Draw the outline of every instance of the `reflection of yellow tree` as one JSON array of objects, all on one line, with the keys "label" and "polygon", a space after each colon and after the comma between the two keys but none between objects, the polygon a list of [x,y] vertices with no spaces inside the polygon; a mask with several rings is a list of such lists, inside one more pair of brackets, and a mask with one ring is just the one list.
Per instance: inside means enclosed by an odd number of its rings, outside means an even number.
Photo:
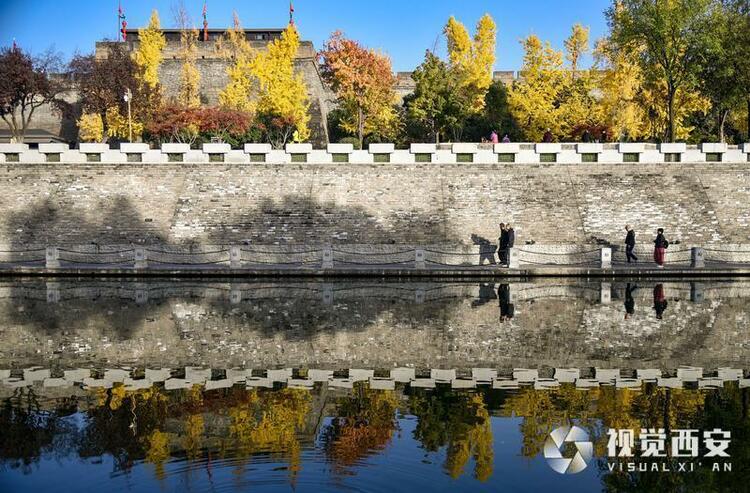
[{"label": "reflection of yellow tree", "polygon": [[475,393],[466,401],[468,421],[467,426],[459,426],[454,429],[459,432],[453,437],[448,446],[446,462],[446,468],[451,477],[455,479],[461,476],[469,457],[474,456],[475,466],[474,474],[477,479],[484,482],[492,475],[494,463],[493,438],[489,413],[481,395]]},{"label": "reflection of yellow tree", "polygon": [[300,389],[284,389],[278,391],[268,392],[248,391],[246,401],[229,409],[229,415],[232,421],[229,429],[231,438],[234,442],[239,454],[244,456],[261,451],[287,454],[290,465],[290,471],[294,477],[299,470],[301,447],[296,433],[304,426],[305,418],[310,409],[310,396],[308,392]]},{"label": "reflection of yellow tree", "polygon": [[344,399],[338,406],[337,415],[325,432],[327,454],[337,466],[350,466],[373,451],[383,449],[390,441],[396,426],[395,413],[398,406],[398,401],[394,392],[389,390],[373,390],[364,384],[358,383],[353,390],[352,395]]},{"label": "reflection of yellow tree", "polygon": [[150,463],[154,464],[156,475],[158,479],[163,479],[165,475],[164,472],[164,465],[170,455],[169,446],[169,438],[167,434],[155,429],[146,439],[146,456],[145,460]]},{"label": "reflection of yellow tree", "polygon": [[494,463],[493,438],[489,413],[482,395],[474,392],[458,392],[439,389],[431,393],[419,393],[411,397],[410,402],[411,410],[419,419],[414,435],[428,451],[436,451],[446,446],[446,460],[444,466],[448,474],[455,479],[463,474],[466,463],[473,456],[475,463],[474,476],[481,481],[485,481],[492,475]]}]

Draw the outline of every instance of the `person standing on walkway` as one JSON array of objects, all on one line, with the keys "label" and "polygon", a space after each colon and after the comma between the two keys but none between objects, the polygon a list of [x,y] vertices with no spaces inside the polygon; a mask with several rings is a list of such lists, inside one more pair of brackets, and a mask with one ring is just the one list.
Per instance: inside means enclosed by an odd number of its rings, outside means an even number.
[{"label": "person standing on walkway", "polygon": [[493,130],[490,135],[490,142],[494,144],[497,144],[499,141],[498,135],[496,131]]},{"label": "person standing on walkway", "polygon": [[509,136],[507,135],[509,134],[505,134],[502,140],[502,143],[510,143],[511,141]]},{"label": "person standing on walkway", "polygon": [[625,247],[626,252],[627,262],[630,263],[632,262],[637,263],[638,259],[636,255],[634,254],[634,250],[636,245],[636,241],[635,232],[630,225],[626,225],[625,228],[627,232],[625,241],[626,249]]},{"label": "person standing on walkway", "polygon": [[553,136],[550,128],[547,128],[547,129],[543,135],[543,142],[545,143],[549,143],[553,142]]},{"label": "person standing on walkway", "polygon": [[499,261],[501,265],[506,265],[507,263],[508,234],[506,226],[504,223],[500,223],[500,232],[498,253]]},{"label": "person standing on walkway", "polygon": [[664,235],[664,229],[660,227],[657,231],[657,235],[654,241],[655,248],[654,251],[654,260],[659,268],[664,268],[666,252],[669,244]]},{"label": "person standing on walkway", "polygon": [[509,266],[510,260],[510,249],[514,248],[515,238],[515,232],[511,224],[506,224],[507,238],[507,243],[505,251],[506,266]]}]

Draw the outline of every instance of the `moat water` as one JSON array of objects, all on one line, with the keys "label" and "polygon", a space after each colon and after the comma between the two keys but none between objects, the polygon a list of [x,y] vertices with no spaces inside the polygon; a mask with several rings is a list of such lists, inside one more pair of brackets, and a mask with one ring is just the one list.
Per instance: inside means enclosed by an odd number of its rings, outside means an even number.
[{"label": "moat water", "polygon": [[[378,281],[374,280],[310,281],[19,279],[0,281],[0,491],[98,492],[381,491],[746,491],[750,453],[750,280],[597,281],[553,279],[510,283]],[[574,425],[584,432],[592,453],[577,474],[559,474],[544,456],[552,430]],[[663,453],[651,458],[641,448],[651,430],[662,435]],[[631,457],[609,435],[610,430],[635,433]],[[709,432],[729,433],[724,453],[712,457]],[[575,458],[575,443],[561,446],[563,458]],[[677,441],[685,431],[695,442]]]}]

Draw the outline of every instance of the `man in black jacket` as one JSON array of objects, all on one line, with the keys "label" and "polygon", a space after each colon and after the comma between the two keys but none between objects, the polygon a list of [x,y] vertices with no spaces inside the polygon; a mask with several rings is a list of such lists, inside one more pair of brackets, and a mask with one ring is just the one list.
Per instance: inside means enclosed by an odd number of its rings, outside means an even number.
[{"label": "man in black jacket", "polygon": [[501,231],[499,239],[499,246],[498,251],[499,261],[501,265],[507,264],[507,246],[508,238],[507,231],[506,227],[504,223],[500,223],[500,227]]},{"label": "man in black jacket", "polygon": [[634,253],[634,249],[636,244],[636,240],[635,233],[630,225],[626,225],[625,230],[626,228],[627,233],[625,241],[627,262],[631,264],[631,258],[633,262],[637,263],[638,259]]}]

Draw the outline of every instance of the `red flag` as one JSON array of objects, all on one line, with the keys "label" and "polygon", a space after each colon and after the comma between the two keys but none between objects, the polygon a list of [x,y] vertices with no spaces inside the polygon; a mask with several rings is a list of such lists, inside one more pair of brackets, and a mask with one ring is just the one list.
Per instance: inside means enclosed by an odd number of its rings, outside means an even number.
[{"label": "red flag", "polygon": [[207,2],[204,1],[203,12],[203,41],[206,42],[208,41],[208,31],[207,10]]},{"label": "red flag", "polygon": [[118,34],[118,40],[126,41],[127,34],[126,32],[127,24],[125,15],[120,2],[118,2],[118,21],[122,21],[122,27]]}]

